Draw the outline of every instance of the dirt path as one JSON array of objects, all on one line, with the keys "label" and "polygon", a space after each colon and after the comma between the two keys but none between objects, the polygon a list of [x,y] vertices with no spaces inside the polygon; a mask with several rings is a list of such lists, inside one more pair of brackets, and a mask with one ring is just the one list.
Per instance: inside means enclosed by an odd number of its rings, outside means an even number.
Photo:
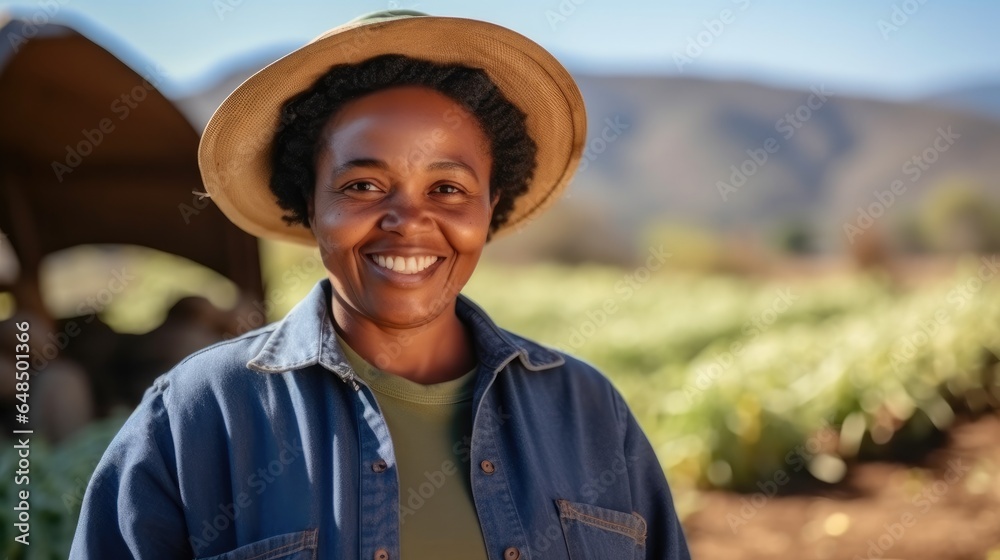
[{"label": "dirt path", "polygon": [[711,492],[703,494],[703,507],[684,521],[693,557],[699,560],[775,559],[780,558],[811,560],[865,559],[948,560],[953,559],[1000,560],[1000,416],[988,416],[953,428],[948,444],[934,451],[918,466],[883,463],[867,463],[856,466],[849,478],[838,486],[809,495],[770,497]]}]

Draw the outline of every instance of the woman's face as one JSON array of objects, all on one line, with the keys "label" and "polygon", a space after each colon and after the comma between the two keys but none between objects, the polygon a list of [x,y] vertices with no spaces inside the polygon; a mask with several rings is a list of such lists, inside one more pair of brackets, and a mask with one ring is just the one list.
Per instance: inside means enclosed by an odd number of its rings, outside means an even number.
[{"label": "woman's face", "polygon": [[354,316],[360,315],[383,327],[404,328],[423,325],[450,308],[458,293],[471,277],[486,241],[495,200],[491,200],[489,183],[492,161],[487,140],[474,116],[448,97],[429,88],[408,86],[383,90],[349,102],[333,115],[320,135],[314,195],[310,205],[310,223],[338,300]]}]

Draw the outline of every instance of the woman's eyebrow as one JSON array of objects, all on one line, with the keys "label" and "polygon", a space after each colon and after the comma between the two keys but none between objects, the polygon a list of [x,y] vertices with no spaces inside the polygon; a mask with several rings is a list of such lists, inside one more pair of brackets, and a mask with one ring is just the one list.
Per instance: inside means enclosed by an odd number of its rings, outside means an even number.
[{"label": "woman's eyebrow", "polygon": [[351,170],[359,168],[373,168],[388,172],[389,167],[387,163],[381,160],[364,158],[350,160],[340,165],[333,169],[332,175],[337,176]]},{"label": "woman's eyebrow", "polygon": [[479,178],[474,169],[469,165],[459,161],[449,160],[440,160],[428,164],[427,169],[434,171],[443,170],[447,171],[452,170],[463,171],[469,174],[478,180]]},{"label": "woman's eyebrow", "polygon": [[[389,165],[385,161],[371,158],[356,158],[343,163],[334,168],[332,172],[332,176],[338,176],[354,169],[363,168],[372,168],[384,171],[389,171]],[[457,171],[464,172],[479,180],[478,175],[471,166],[463,162],[452,160],[441,160],[432,162],[425,167],[430,171]]]}]

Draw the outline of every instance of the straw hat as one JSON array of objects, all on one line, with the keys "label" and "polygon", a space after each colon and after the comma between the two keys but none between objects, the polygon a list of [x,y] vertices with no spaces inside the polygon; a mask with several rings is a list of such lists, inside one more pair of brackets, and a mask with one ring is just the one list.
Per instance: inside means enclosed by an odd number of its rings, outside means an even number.
[{"label": "straw hat", "polygon": [[441,63],[456,63],[483,69],[506,97],[527,115],[527,130],[538,146],[536,168],[527,192],[518,198],[507,222],[493,234],[494,239],[534,216],[553,203],[567,185],[579,162],[586,134],[586,120],[583,99],[572,77],[552,55],[530,39],[504,27],[477,20],[432,16],[408,10],[380,11],[335,28],[249,77],[221,104],[206,126],[199,148],[199,164],[204,184],[213,201],[233,223],[255,236],[314,245],[315,240],[310,230],[299,224],[289,226],[281,219],[285,213],[270,190],[272,141],[280,124],[280,108],[287,99],[310,86],[334,64],[355,63],[383,54],[400,54]]}]

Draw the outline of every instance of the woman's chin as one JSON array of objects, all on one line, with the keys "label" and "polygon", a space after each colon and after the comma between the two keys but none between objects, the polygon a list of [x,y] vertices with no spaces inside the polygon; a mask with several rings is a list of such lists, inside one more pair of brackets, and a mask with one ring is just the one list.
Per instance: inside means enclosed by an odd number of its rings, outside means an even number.
[{"label": "woman's chin", "polygon": [[408,298],[394,298],[373,302],[369,309],[369,314],[372,320],[377,324],[393,328],[416,328],[428,324],[441,315],[446,306],[444,302],[434,299],[423,301],[416,301],[414,297]]}]

